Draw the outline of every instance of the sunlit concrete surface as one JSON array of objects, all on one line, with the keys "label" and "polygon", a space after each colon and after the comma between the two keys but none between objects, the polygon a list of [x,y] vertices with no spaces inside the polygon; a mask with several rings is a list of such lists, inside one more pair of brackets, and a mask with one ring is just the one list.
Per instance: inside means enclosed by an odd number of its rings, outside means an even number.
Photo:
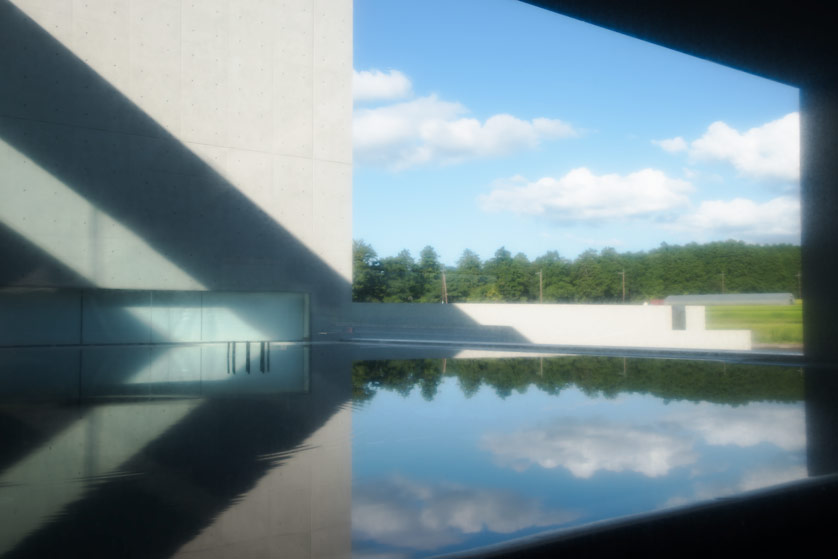
[{"label": "sunlit concrete surface", "polygon": [[0,165],[4,170],[3,189],[4,199],[0,209],[0,221],[30,241],[45,252],[95,285],[128,288],[155,285],[160,288],[175,286],[192,289],[202,289],[202,284],[156,250],[124,225],[69,188],[53,175],[0,139]]},{"label": "sunlit concrete surface", "polygon": [[4,196],[0,217],[11,258],[0,279],[0,286],[94,287],[112,289],[233,290],[310,292],[315,330],[325,330],[349,298],[351,275],[351,228],[352,0],[209,0],[195,3],[148,0],[91,0],[86,2],[23,0],[3,0],[0,66],[5,81],[0,96],[0,185]]},{"label": "sunlit concrete surface", "polygon": [[352,318],[345,326],[346,337],[354,339],[408,339],[415,336],[442,341],[488,341],[580,346],[738,350],[751,350],[751,332],[744,330],[711,331],[705,329],[704,307],[686,307],[684,329],[674,329],[672,306],[609,305],[480,304],[415,304],[353,303]]}]

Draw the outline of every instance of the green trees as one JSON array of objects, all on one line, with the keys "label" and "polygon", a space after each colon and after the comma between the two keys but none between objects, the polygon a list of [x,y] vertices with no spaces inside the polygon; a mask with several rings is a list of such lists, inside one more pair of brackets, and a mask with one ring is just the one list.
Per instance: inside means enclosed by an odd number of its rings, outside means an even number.
[{"label": "green trees", "polygon": [[602,396],[612,398],[625,393],[649,394],[667,400],[703,401],[734,406],[760,401],[801,402],[804,396],[804,380],[797,369],[791,368],[702,361],[678,361],[658,359],[626,359],[618,357],[586,356],[567,356],[544,358],[478,359],[429,359],[355,362],[352,369],[353,394],[356,404],[371,400],[379,390],[390,390],[407,398],[417,387],[428,402],[434,398],[441,383],[447,378],[456,378],[465,397],[472,397],[484,386],[504,399],[514,392],[525,393],[531,386],[548,394],[557,395],[567,388],[575,387],[591,397]]},{"label": "green trees", "polygon": [[[738,240],[700,244],[694,243],[682,246],[665,244],[648,252],[620,253],[612,248],[585,251],[572,261],[561,257],[557,251],[550,251],[530,262],[524,253],[513,255],[504,246],[497,250],[492,258],[483,263],[476,253],[468,249],[463,252],[455,267],[445,267],[449,302],[539,302],[539,273],[541,273],[543,302],[615,303],[622,301],[622,277],[625,272],[626,302],[635,302],[681,294],[756,292],[787,292],[799,295],[800,247],[791,245],[748,245]],[[353,301],[414,302],[441,302],[443,266],[434,247],[426,246],[421,252],[417,263],[406,249],[394,257],[378,258],[373,248],[362,240],[353,242]]]},{"label": "green trees", "polygon": [[383,289],[383,302],[410,302],[418,300],[420,295],[420,289],[414,260],[408,250],[402,250],[397,256],[381,259],[381,266],[383,275],[387,280]]},{"label": "green trees", "polygon": [[430,246],[426,246],[420,253],[420,259],[417,267],[419,296],[418,300],[421,302],[441,302],[442,298],[442,285],[441,281],[442,271],[442,267],[439,261],[436,251]]},{"label": "green trees", "polygon": [[481,298],[480,290],[482,286],[486,284],[486,280],[482,273],[482,264],[478,255],[469,249],[465,249],[458,261],[455,269],[451,270],[447,270],[447,278],[449,297],[449,302],[465,302],[469,300],[476,300]]},{"label": "green trees", "polygon": [[574,298],[575,290],[571,280],[571,264],[568,260],[561,257],[557,251],[549,251],[534,260],[533,267],[536,273],[540,272],[542,277],[542,293],[544,302],[571,302]]},{"label": "green trees", "polygon": [[578,256],[572,266],[571,280],[575,288],[575,300],[582,302],[593,302],[608,299],[613,293],[612,278],[606,275],[606,271],[603,267],[603,261],[595,250],[589,249]]},{"label": "green trees", "polygon": [[353,245],[353,278],[352,293],[354,301],[377,301],[381,300],[384,282],[381,266],[376,253],[370,245],[360,240],[354,240]]},{"label": "green trees", "polygon": [[520,253],[513,258],[510,252],[502,247],[495,252],[494,257],[485,264],[484,271],[493,281],[498,300],[513,302],[528,301],[530,294],[531,275],[530,264],[526,256]]}]

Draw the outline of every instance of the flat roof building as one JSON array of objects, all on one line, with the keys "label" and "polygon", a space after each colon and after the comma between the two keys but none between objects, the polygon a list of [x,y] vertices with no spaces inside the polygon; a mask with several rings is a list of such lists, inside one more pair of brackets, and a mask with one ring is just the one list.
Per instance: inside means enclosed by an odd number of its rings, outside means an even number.
[{"label": "flat roof building", "polygon": [[675,295],[664,298],[664,304],[671,305],[701,305],[708,306],[731,305],[795,305],[794,296],[790,293],[741,293],[737,294],[711,294],[689,295]]}]

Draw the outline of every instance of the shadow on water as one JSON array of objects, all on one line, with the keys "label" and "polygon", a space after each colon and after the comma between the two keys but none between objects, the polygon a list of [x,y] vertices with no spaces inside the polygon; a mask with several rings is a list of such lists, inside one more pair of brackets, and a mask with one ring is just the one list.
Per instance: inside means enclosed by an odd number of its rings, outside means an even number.
[{"label": "shadow on water", "polygon": [[[0,479],[9,475],[23,484],[15,495],[29,497],[11,504],[18,514],[4,514],[3,545],[8,557],[70,556],[75,557],[169,557],[247,495],[270,472],[314,451],[303,446],[306,440],[336,417],[350,399],[346,352],[338,349],[313,354],[309,371],[276,370],[269,374],[288,376],[309,373],[306,391],[288,394],[263,392],[203,397],[122,397],[118,394],[92,399],[88,398],[75,405],[8,403],[0,405],[0,428],[4,442],[0,462],[16,466],[0,472]],[[290,491],[304,500],[282,505],[304,511],[314,500],[311,488],[304,485]],[[339,495],[327,494],[319,507],[340,506]],[[271,507],[265,506],[259,512],[269,518],[249,520],[257,523],[270,521]],[[321,455],[313,454],[307,467],[317,469]],[[349,441],[327,438],[325,442],[338,447]],[[330,467],[349,471],[349,465],[338,461]],[[254,380],[241,371],[238,380]],[[18,459],[29,471],[19,471]],[[14,492],[14,485],[0,491]],[[42,518],[44,508],[51,514]],[[270,493],[260,493],[270,501]]]}]

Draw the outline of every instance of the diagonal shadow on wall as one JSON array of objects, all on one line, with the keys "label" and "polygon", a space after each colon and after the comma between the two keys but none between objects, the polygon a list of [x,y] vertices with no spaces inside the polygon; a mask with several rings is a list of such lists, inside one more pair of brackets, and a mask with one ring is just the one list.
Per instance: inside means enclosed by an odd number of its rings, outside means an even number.
[{"label": "diagonal shadow on wall", "polygon": [[[208,289],[247,291],[312,291],[314,307],[338,307],[348,300],[349,283],[227,180],[8,1],[0,3],[0,69],[5,80],[0,90],[0,137],[95,207],[133,232],[157,252]],[[15,261],[29,270],[16,270],[15,275],[34,285],[80,287],[78,280],[63,274],[33,276],[28,271],[45,268],[40,255],[29,254]],[[4,196],[25,196],[25,184],[8,184]],[[44,207],[32,219],[46,219],[59,208]],[[351,240],[335,238],[334,243],[347,243]]]},{"label": "diagonal shadow on wall", "polygon": [[[325,309],[326,317],[311,316],[315,328],[329,328],[347,308],[351,297],[350,283],[197,155],[8,1],[0,1],[0,70],[5,79],[0,91],[0,137],[66,186],[150,245],[156,252],[210,290],[259,291],[291,291],[311,293],[313,314]],[[27,251],[19,242],[2,251],[20,268],[3,274],[4,285],[87,287],[91,282],[57,270],[57,264],[42,251]],[[5,196],[26,196],[25,184],[4,185]],[[476,326],[470,318],[449,312],[459,325]],[[57,208],[43,208],[44,213],[32,219],[48,219],[48,213]],[[331,242],[350,244],[350,238],[334,238]],[[515,341],[527,341],[513,332],[506,334]],[[260,320],[246,315],[243,320]]]}]

